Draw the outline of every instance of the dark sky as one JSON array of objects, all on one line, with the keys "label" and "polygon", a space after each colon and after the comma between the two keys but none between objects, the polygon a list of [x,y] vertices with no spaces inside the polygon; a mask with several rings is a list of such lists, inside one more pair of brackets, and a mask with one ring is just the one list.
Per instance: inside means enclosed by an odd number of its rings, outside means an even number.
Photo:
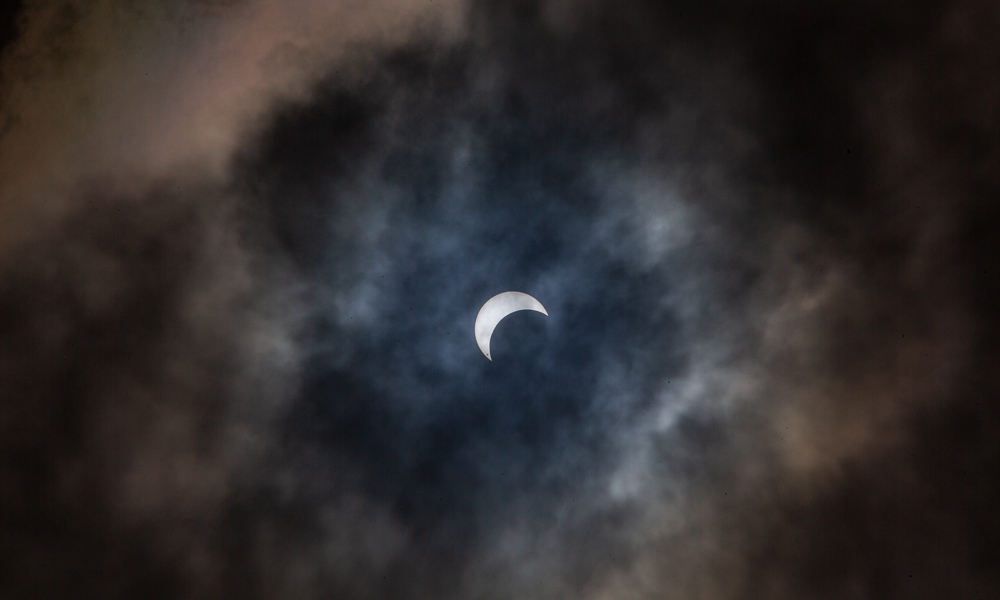
[{"label": "dark sky", "polygon": [[[363,5],[319,0],[25,1],[0,8],[0,598],[683,599],[919,599],[999,597],[1000,434],[996,201],[1000,194],[1000,7],[992,2],[678,2],[382,0]],[[530,293],[549,313],[517,312],[496,328],[489,362],[472,336],[475,316],[485,300],[506,289]]]}]

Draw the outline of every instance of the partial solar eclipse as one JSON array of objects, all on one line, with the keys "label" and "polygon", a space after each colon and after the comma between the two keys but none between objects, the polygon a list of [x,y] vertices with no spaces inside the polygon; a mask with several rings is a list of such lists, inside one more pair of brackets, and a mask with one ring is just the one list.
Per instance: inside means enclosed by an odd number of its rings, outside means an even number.
[{"label": "partial solar eclipse", "polygon": [[548,316],[546,309],[537,299],[525,293],[513,291],[508,291],[497,295],[488,300],[482,307],[477,316],[475,324],[475,336],[480,349],[487,358],[491,361],[490,346],[491,337],[495,328],[502,319],[511,313],[523,310],[531,310],[539,312]]}]

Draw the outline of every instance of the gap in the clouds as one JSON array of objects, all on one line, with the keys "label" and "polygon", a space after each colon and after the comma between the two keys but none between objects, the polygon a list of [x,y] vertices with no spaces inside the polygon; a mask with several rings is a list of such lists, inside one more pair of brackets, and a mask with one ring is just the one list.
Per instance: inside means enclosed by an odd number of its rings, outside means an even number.
[{"label": "gap in the clouds", "polygon": [[[403,296],[419,308],[415,315],[409,303],[400,303],[383,318],[394,324],[378,338],[361,343],[347,363],[333,366],[321,355],[311,364],[296,415],[286,432],[292,443],[315,444],[333,457],[343,457],[363,471],[367,492],[396,508],[405,520],[433,529],[445,521],[471,524],[482,511],[502,513],[508,505],[532,496],[541,517],[562,494],[568,494],[594,476],[594,467],[612,462],[617,435],[649,405],[603,407],[607,399],[597,398],[603,359],[610,355],[629,363],[638,352],[669,340],[669,330],[644,328],[642,308],[630,302],[628,275],[614,269],[584,274],[592,279],[585,298],[563,303],[564,313],[556,320],[539,314],[520,313],[503,321],[494,336],[494,362],[486,361],[473,342],[470,320],[453,330],[455,351],[463,354],[459,369],[448,370],[420,360],[419,351],[427,338],[439,338],[442,332],[418,314],[430,305],[413,300],[433,295],[433,289],[411,287]],[[632,365],[640,384],[618,400],[626,403],[653,396],[656,385],[641,363]],[[653,376],[682,368],[682,361],[670,365],[669,347],[654,351],[666,360]],[[615,290],[613,296],[595,290]]]},{"label": "gap in the clouds", "polygon": [[[494,89],[480,90],[468,71],[482,67],[473,47],[449,49],[405,48],[378,62],[370,75],[356,79],[334,75],[304,104],[282,107],[258,147],[243,157],[239,167],[251,196],[260,200],[276,241],[311,286],[314,313],[306,334],[308,353],[303,385],[284,426],[288,452],[326,457],[314,468],[388,507],[418,535],[451,537],[440,543],[456,548],[463,536],[516,522],[554,523],[568,498],[608,487],[602,481],[616,467],[623,442],[654,410],[662,382],[686,369],[684,328],[663,299],[690,266],[619,254],[615,238],[595,243],[595,232],[631,216],[632,203],[616,204],[588,170],[596,161],[631,162],[629,139],[637,128],[611,104],[595,104],[570,73],[551,73],[551,56],[524,73],[502,74]],[[536,294],[551,315],[519,313],[504,320],[495,334],[492,363],[481,354],[472,335],[476,311],[490,296],[510,289]],[[625,227],[610,236],[640,235]],[[610,85],[632,87],[627,77]]]}]

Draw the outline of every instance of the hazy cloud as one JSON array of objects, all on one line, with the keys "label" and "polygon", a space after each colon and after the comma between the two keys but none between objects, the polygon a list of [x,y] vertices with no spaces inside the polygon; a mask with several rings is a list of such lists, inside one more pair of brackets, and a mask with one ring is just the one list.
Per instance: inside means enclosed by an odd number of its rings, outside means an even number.
[{"label": "hazy cloud", "polygon": [[[368,598],[932,598],[994,593],[999,585],[988,558],[997,538],[994,279],[991,200],[999,189],[994,69],[1000,49],[990,36],[1000,13],[983,2],[940,3],[909,11],[888,3],[787,6],[780,3],[418,2],[108,2],[25,3],[2,57],[0,328],[0,588],[5,596]],[[502,322],[486,362],[471,335],[481,302],[508,288],[537,296],[550,315],[524,312]]]}]

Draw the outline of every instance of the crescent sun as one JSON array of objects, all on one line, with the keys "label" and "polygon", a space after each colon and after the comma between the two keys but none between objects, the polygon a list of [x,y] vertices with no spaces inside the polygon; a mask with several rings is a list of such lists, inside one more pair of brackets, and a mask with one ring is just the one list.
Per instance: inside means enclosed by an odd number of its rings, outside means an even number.
[{"label": "crescent sun", "polygon": [[501,320],[511,313],[523,310],[531,310],[539,312],[548,316],[546,309],[538,300],[531,296],[522,292],[508,291],[497,295],[488,300],[482,307],[477,316],[475,324],[475,335],[479,348],[488,359],[492,360],[490,353],[490,342],[493,331]]}]

